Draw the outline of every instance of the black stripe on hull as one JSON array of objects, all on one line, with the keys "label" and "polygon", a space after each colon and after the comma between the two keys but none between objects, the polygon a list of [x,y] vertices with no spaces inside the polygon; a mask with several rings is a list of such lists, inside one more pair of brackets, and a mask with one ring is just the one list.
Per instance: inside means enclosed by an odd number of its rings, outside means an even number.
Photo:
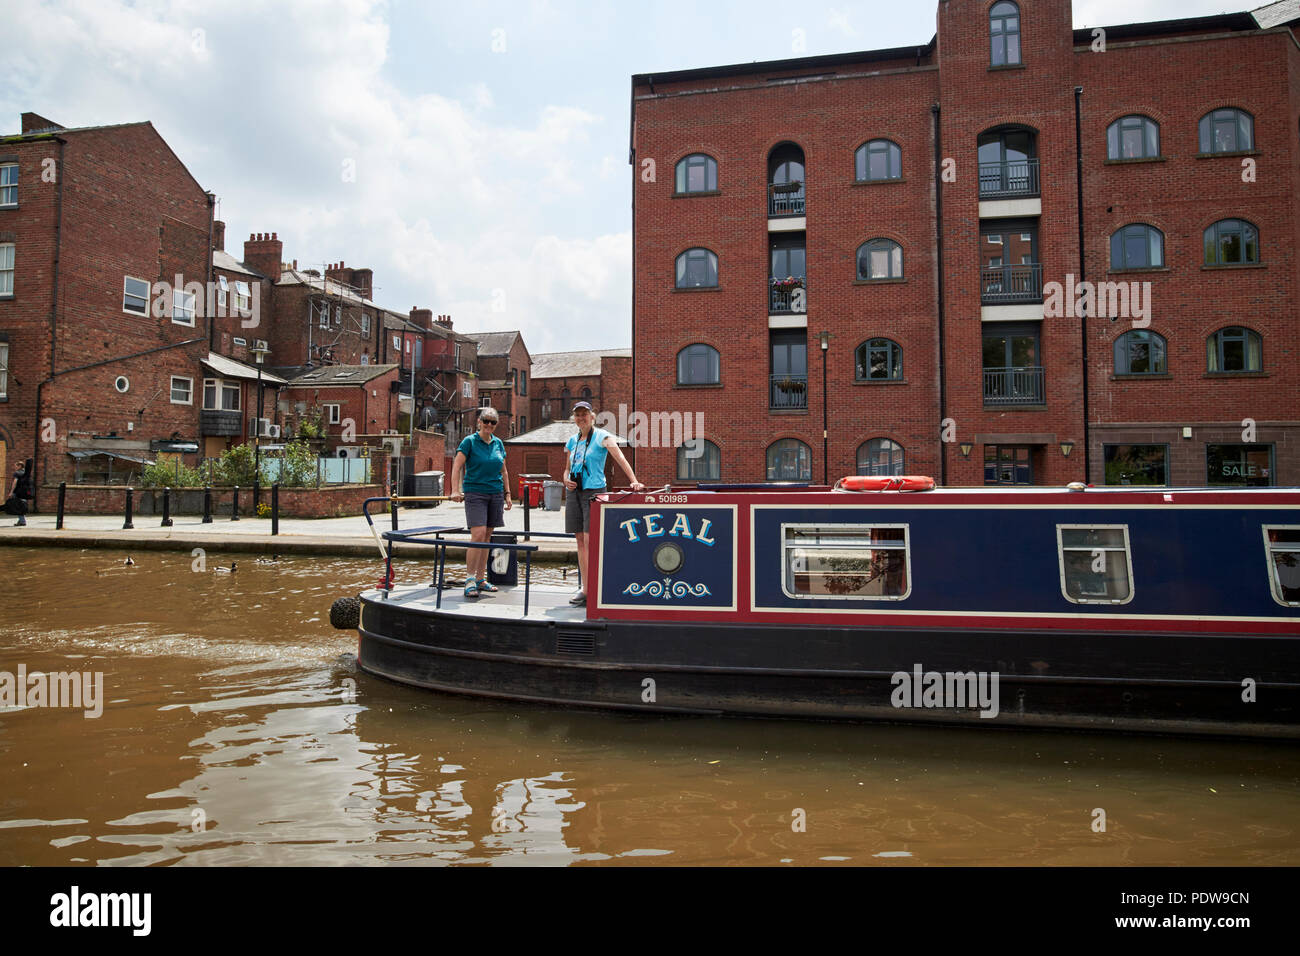
[{"label": "black stripe on hull", "polygon": [[[490,620],[364,601],[358,662],[369,673],[433,690],[544,703],[655,712],[930,722],[997,727],[1015,726],[1300,738],[1300,687],[1290,675],[1300,674],[1300,639],[1215,635],[905,630],[772,626],[758,627],[620,622],[555,623]],[[924,672],[998,672],[998,716],[981,718],[978,704],[961,708],[893,706],[895,671],[911,675],[918,663]],[[1256,702],[1243,702],[1242,678],[1254,679]],[[651,700],[645,680],[654,681]]]}]

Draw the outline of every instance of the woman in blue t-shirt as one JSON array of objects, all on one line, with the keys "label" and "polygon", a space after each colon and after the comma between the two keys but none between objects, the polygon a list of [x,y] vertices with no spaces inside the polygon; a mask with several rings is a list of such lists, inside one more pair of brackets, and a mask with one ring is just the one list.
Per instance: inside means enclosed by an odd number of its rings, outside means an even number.
[{"label": "woman in blue t-shirt", "polygon": [[[489,541],[492,529],[504,525],[503,509],[511,509],[512,503],[503,442],[493,434],[500,417],[492,406],[479,409],[478,431],[468,436],[459,444],[453,464],[451,485],[453,502],[464,501],[466,522],[471,531],[471,541],[485,543]],[[484,548],[469,548],[466,555],[467,573],[464,597],[475,597],[484,592],[497,592],[499,588],[488,583],[485,574],[489,551]]]}]

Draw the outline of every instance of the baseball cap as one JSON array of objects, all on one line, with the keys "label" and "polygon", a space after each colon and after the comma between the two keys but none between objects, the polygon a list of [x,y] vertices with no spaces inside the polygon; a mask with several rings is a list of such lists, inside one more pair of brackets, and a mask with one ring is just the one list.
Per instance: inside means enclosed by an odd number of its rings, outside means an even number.
[{"label": "baseball cap", "polygon": [[575,412],[580,409],[585,409],[594,413],[592,406],[588,401],[578,401],[572,406],[572,410]]}]

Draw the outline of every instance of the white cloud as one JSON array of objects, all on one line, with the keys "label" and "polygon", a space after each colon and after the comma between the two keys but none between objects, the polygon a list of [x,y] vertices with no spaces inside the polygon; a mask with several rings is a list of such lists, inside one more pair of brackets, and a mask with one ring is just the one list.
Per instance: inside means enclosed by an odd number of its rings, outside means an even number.
[{"label": "white cloud", "polygon": [[[524,121],[498,119],[487,83],[460,83],[463,101],[435,92],[398,89],[385,73],[390,35],[384,4],[367,0],[291,0],[271,6],[236,1],[217,8],[183,0],[135,5],[77,0],[59,10],[41,5],[12,23],[18,80],[5,95],[11,115],[30,108],[68,126],[150,119],[201,182],[221,197],[230,251],[238,255],[249,232],[275,231],[303,268],[339,260],[374,269],[378,302],[401,313],[414,304],[452,315],[459,330],[519,328],[532,350],[560,349],[599,328],[601,345],[625,345],[630,335],[630,236],[562,237],[566,209],[582,200],[588,184],[609,174],[607,158],[591,149],[591,132],[603,118],[556,101]],[[492,289],[505,289],[506,313],[491,312]],[[533,4],[533,17],[553,17],[549,4]],[[355,181],[344,180],[345,162],[355,171]]]}]

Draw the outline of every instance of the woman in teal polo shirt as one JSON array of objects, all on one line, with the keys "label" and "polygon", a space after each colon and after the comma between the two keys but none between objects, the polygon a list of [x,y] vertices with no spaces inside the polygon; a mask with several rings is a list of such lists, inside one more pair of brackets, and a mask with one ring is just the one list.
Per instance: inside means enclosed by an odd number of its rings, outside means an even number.
[{"label": "woman in teal polo shirt", "polygon": [[[503,509],[511,509],[512,503],[503,442],[493,433],[499,422],[499,415],[493,407],[484,407],[479,410],[478,430],[464,439],[458,447],[454,461],[451,485],[453,501],[464,501],[466,522],[471,531],[471,541],[485,543],[489,541],[492,529],[504,525]],[[488,583],[485,574],[489,551],[484,548],[467,548],[465,597],[475,597],[484,592],[497,592],[498,588]]]}]

